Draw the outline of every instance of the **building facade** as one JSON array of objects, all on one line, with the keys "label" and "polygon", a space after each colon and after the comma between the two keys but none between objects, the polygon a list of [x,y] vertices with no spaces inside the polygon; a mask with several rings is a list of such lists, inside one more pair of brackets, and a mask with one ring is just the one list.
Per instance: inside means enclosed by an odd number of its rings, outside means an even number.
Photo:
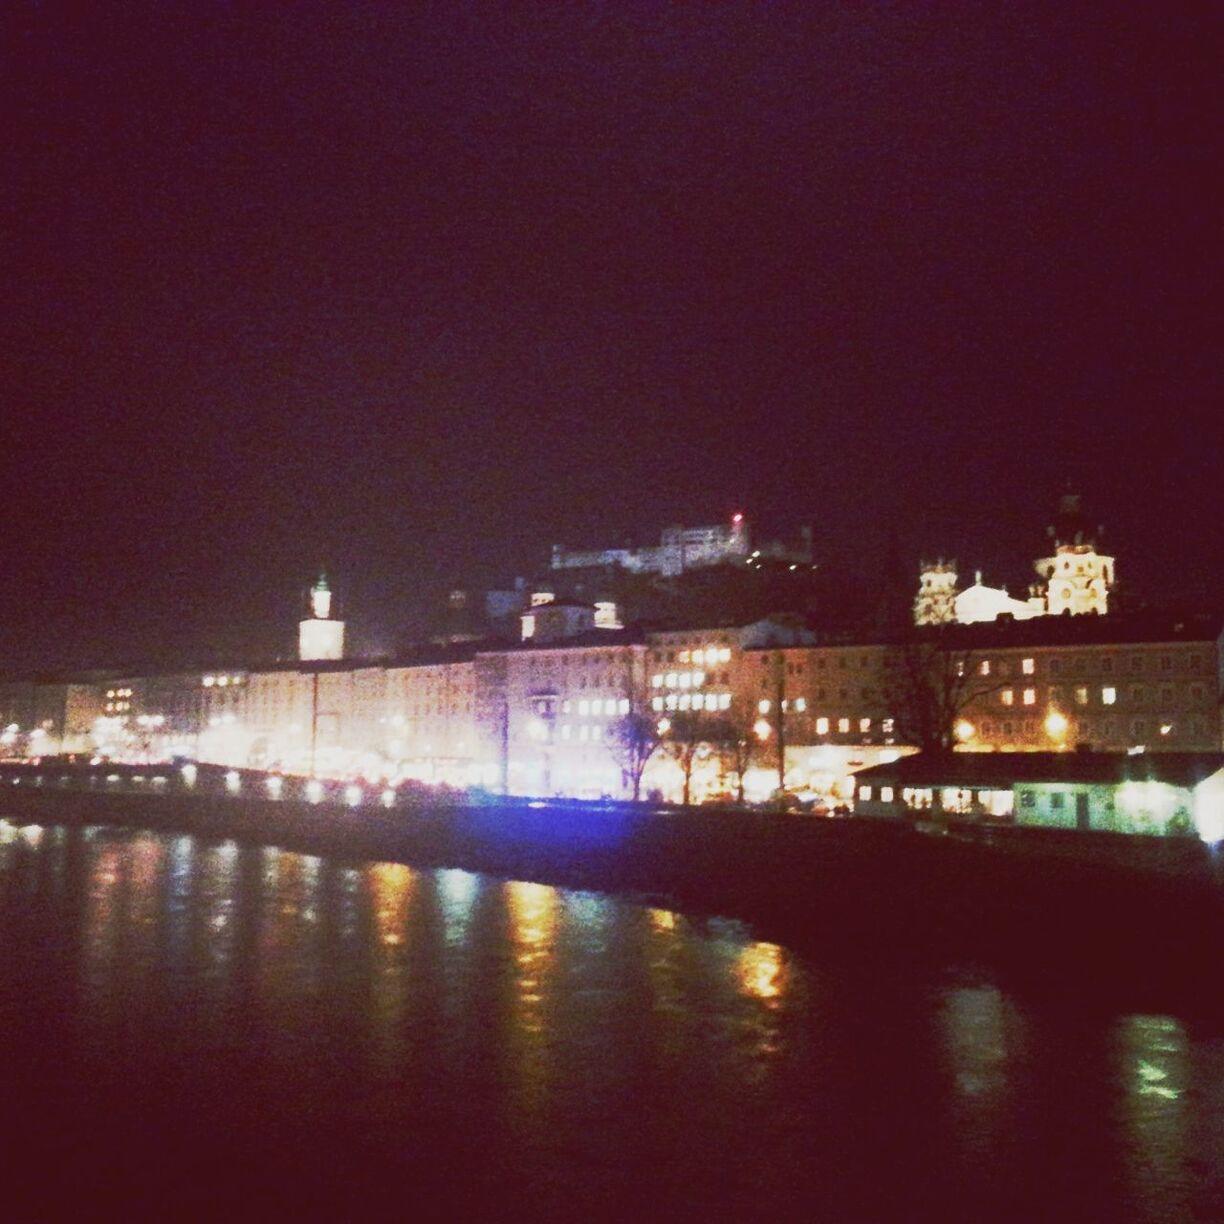
[{"label": "building facade", "polygon": [[1221,750],[1224,649],[1219,618],[1053,617],[929,628],[902,639],[820,639],[795,619],[773,618],[744,625],[597,629],[590,614],[569,618],[562,606],[533,610],[558,619],[546,632],[515,643],[468,641],[422,648],[392,659],[315,659],[202,670],[29,679],[0,684],[0,751],[15,758],[71,752],[123,759],[184,759],[297,773],[400,778],[529,794],[620,795],[628,788],[617,740],[619,721],[639,712],[664,729],[644,780],[646,789],[674,798],[678,785],[665,728],[708,729],[694,793],[698,798],[732,794],[743,781],[748,798],[764,798],[779,787],[836,801],[849,798],[855,773],[932,744],[931,708],[942,722],[934,739],[963,752],[1207,752]]}]

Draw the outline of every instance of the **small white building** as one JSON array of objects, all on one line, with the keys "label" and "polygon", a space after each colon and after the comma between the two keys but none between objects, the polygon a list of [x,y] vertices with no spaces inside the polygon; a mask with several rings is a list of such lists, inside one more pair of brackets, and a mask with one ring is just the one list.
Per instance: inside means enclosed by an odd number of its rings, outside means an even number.
[{"label": "small white building", "polygon": [[1160,835],[1196,832],[1206,842],[1224,841],[1224,752],[1153,753],[1035,752],[921,753],[862,770],[855,775],[855,814],[897,817],[921,811],[1044,827]]}]

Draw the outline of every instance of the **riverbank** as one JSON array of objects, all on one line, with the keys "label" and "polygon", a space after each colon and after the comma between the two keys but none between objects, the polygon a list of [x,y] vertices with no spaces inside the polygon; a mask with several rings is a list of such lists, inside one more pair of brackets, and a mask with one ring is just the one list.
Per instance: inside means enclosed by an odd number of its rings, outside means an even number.
[{"label": "riverbank", "polygon": [[1210,852],[1193,842],[1172,843],[1094,834],[1049,838],[931,836],[908,824],[751,811],[495,802],[481,805],[354,807],[339,803],[20,787],[5,791],[0,816],[17,822],[145,828],[279,846],[349,860],[392,860],[423,867],[456,867],[512,878],[639,897],[670,909],[745,919],[765,938],[835,957],[844,947],[879,968],[894,960],[979,963],[1036,989],[1067,990],[1086,980],[1157,998],[1166,1006],[1207,1006],[1224,922],[1224,896]]}]

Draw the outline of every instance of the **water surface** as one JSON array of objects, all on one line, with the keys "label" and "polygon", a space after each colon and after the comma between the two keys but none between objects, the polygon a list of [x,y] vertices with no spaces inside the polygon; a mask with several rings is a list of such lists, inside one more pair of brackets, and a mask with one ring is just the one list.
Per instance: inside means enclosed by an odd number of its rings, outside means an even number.
[{"label": "water surface", "polygon": [[449,870],[418,870],[396,863],[349,864],[270,848],[118,829],[0,825],[0,1048],[10,1203],[29,1211],[117,1209],[132,1216],[266,1214],[492,1219],[1183,1220],[1224,1218],[1224,1040],[1173,1014],[1123,1014],[1094,997],[1019,998],[962,966],[924,967],[857,956],[850,936],[832,959],[816,964],[730,920],[697,919],[644,903]]}]

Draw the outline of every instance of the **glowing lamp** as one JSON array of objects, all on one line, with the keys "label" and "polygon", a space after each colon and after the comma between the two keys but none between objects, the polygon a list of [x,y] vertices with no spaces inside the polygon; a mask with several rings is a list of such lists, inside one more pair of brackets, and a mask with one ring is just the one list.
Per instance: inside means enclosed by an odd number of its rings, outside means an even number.
[{"label": "glowing lamp", "polygon": [[1045,719],[1044,726],[1047,733],[1052,737],[1061,737],[1067,732],[1069,725],[1068,719],[1059,712],[1053,711]]},{"label": "glowing lamp", "polygon": [[956,723],[955,731],[957,738],[963,742],[972,739],[976,732],[975,726],[967,720],[961,720]]},{"label": "glowing lamp", "polygon": [[755,723],[753,729],[755,733],[760,740],[767,740],[770,736],[772,730],[769,722],[762,718]]}]

